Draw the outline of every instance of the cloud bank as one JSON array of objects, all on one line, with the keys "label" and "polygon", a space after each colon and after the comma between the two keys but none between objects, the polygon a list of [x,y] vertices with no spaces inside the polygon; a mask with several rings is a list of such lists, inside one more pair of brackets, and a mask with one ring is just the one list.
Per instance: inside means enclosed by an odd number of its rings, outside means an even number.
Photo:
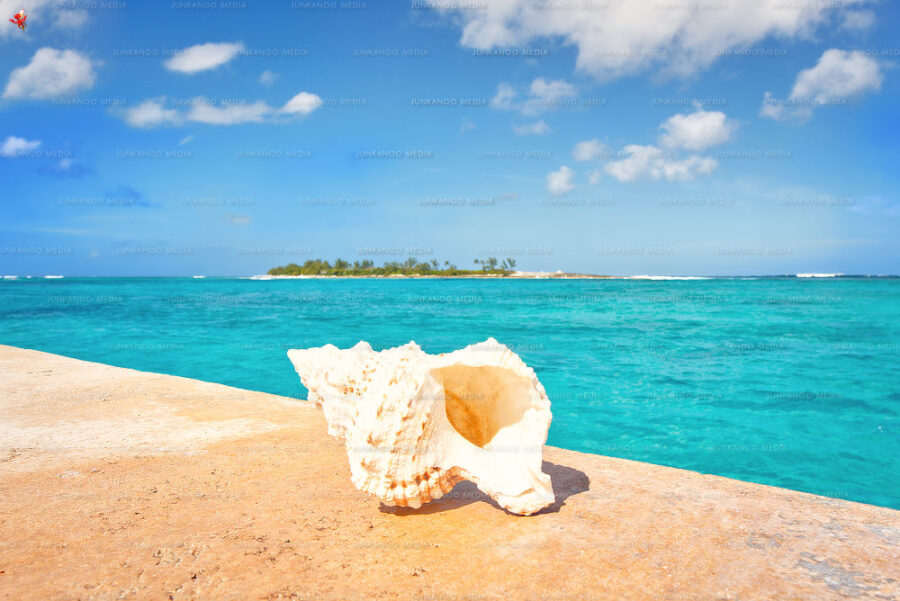
[{"label": "cloud bank", "polygon": [[190,123],[201,123],[211,125],[233,125],[247,123],[273,122],[281,118],[309,115],[322,105],[322,99],[317,95],[301,91],[280,108],[273,107],[262,101],[237,104],[217,104],[202,96],[194,97],[188,109],[180,110],[169,106],[166,97],[148,99],[133,107],[117,111],[129,126],[141,128],[150,128],[163,125],[178,126]]},{"label": "cloud bank", "polygon": [[675,76],[685,77],[705,69],[719,58],[754,45],[766,39],[808,37],[835,14],[841,15],[849,6],[865,4],[864,0],[847,0],[843,2],[780,2],[753,0],[732,0],[722,7],[700,2],[539,2],[533,0],[496,0],[480,3],[448,3],[441,0],[425,0],[437,11],[462,26],[461,45],[483,50],[524,45],[540,38],[554,39],[577,48],[576,68],[603,81],[638,73],[654,67]]}]

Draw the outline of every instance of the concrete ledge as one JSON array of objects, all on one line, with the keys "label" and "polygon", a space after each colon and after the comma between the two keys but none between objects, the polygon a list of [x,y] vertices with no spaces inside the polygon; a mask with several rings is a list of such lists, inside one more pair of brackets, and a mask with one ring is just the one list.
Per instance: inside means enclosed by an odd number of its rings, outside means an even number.
[{"label": "concrete ledge", "polygon": [[469,483],[460,483],[451,495],[416,510],[392,510],[352,488],[343,448],[328,436],[321,411],[303,402],[191,380],[101,365],[0,345],[0,599],[433,599],[437,600],[540,599],[650,599],[695,600],[900,599],[900,512],[676,469],[547,447],[545,458],[559,502],[541,515],[520,517],[503,512]]}]

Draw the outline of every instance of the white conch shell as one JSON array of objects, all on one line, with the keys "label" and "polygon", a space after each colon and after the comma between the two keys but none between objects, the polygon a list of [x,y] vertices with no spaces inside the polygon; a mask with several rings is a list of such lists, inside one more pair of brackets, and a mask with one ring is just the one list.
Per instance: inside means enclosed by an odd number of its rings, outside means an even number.
[{"label": "white conch shell", "polygon": [[331,345],[287,352],[309,394],[309,399],[323,408],[330,434],[346,443],[353,484],[361,490],[378,496],[385,504],[416,508],[449,492],[459,480],[468,479],[511,513],[529,515],[555,502],[550,477],[542,472],[542,452],[552,417],[549,399],[533,370],[508,348],[492,339],[447,354],[429,355],[413,342],[376,353],[366,341],[345,350]]}]

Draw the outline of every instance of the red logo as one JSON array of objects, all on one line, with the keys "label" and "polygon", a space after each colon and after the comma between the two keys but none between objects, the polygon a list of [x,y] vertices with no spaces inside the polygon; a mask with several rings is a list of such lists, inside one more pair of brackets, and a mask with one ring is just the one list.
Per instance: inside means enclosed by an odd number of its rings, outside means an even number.
[{"label": "red logo", "polygon": [[14,24],[20,29],[24,31],[26,28],[26,24],[27,16],[24,9],[14,15],[9,21]]}]

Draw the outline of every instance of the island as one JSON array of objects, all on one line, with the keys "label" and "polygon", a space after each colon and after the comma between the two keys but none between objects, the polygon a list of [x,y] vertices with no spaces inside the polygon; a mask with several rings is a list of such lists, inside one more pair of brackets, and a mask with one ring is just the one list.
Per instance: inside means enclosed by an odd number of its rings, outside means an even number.
[{"label": "island", "polygon": [[511,258],[500,260],[494,257],[483,259],[476,259],[472,262],[480,268],[476,269],[463,269],[445,260],[442,265],[438,260],[422,261],[412,257],[404,261],[387,261],[379,268],[370,260],[349,262],[338,258],[332,263],[326,260],[316,259],[307,260],[302,265],[291,263],[270,269],[266,275],[253,276],[253,279],[296,278],[315,278],[330,277],[349,278],[412,277],[469,278],[492,277],[527,278],[573,278],[588,279],[613,277],[603,275],[572,273],[561,271],[548,272],[540,271],[522,271],[516,269],[516,260]]}]

